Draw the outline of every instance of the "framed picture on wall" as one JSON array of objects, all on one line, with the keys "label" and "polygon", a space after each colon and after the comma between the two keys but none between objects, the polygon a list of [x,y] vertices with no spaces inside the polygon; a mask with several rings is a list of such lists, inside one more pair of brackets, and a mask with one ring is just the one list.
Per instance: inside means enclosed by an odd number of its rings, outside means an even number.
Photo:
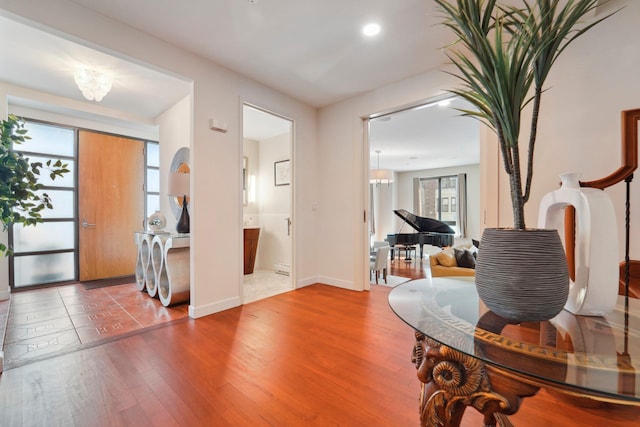
[{"label": "framed picture on wall", "polygon": [[288,160],[278,161],[274,163],[274,182],[275,186],[282,186],[290,184],[290,160],[286,159]]}]

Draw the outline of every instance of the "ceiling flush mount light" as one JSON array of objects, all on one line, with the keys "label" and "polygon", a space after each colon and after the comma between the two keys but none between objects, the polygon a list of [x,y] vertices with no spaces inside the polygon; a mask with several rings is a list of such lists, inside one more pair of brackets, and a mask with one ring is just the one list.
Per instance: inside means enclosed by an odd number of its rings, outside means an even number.
[{"label": "ceiling flush mount light", "polygon": [[393,182],[394,174],[392,170],[386,169],[381,169],[379,159],[380,150],[376,150],[377,156],[377,169],[370,169],[370,183],[378,185],[382,184],[386,184],[388,185]]},{"label": "ceiling flush mount light", "polygon": [[376,36],[380,33],[381,29],[380,25],[376,23],[369,23],[363,27],[362,32],[365,36],[370,37]]},{"label": "ceiling flush mount light", "polygon": [[75,71],[74,75],[74,79],[79,89],[81,90],[84,97],[89,100],[94,100],[99,103],[103,98],[112,88],[111,81],[107,75],[96,70],[92,69],[80,68]]}]

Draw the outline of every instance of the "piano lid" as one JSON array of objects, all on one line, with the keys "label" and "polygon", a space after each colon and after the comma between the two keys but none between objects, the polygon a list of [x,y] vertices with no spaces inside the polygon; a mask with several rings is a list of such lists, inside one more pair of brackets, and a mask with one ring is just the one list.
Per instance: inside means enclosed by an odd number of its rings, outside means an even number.
[{"label": "piano lid", "polygon": [[432,232],[448,234],[453,234],[456,232],[445,223],[435,219],[417,216],[403,209],[394,210],[394,213],[402,219],[418,232]]}]

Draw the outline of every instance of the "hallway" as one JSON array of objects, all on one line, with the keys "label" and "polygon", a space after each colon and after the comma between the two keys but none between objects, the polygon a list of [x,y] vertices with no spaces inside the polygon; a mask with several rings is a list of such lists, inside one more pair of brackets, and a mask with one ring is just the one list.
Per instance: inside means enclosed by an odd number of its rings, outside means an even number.
[{"label": "hallway", "polygon": [[[149,329],[188,319],[188,303],[165,308],[157,298],[152,298],[145,292],[140,292],[133,283],[89,289],[80,283],[13,293],[9,301],[0,301],[0,347],[4,352],[4,371],[35,361],[91,347]],[[258,271],[253,275],[245,276],[244,293],[245,304],[276,295],[291,290],[290,278],[270,272]]]}]

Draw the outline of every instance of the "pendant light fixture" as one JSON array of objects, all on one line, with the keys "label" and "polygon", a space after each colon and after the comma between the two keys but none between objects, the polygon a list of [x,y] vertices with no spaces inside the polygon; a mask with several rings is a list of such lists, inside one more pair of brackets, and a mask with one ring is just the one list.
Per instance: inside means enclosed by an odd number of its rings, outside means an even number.
[{"label": "pendant light fixture", "polygon": [[80,68],[74,72],[74,78],[75,82],[85,98],[88,100],[94,100],[99,103],[111,89],[112,85],[111,80],[107,75],[94,69]]},{"label": "pendant light fixture", "polygon": [[387,169],[380,169],[380,160],[379,158],[381,150],[374,150],[377,154],[377,169],[370,169],[370,183],[378,185],[385,184],[389,185],[393,182],[394,178],[394,171]]}]

